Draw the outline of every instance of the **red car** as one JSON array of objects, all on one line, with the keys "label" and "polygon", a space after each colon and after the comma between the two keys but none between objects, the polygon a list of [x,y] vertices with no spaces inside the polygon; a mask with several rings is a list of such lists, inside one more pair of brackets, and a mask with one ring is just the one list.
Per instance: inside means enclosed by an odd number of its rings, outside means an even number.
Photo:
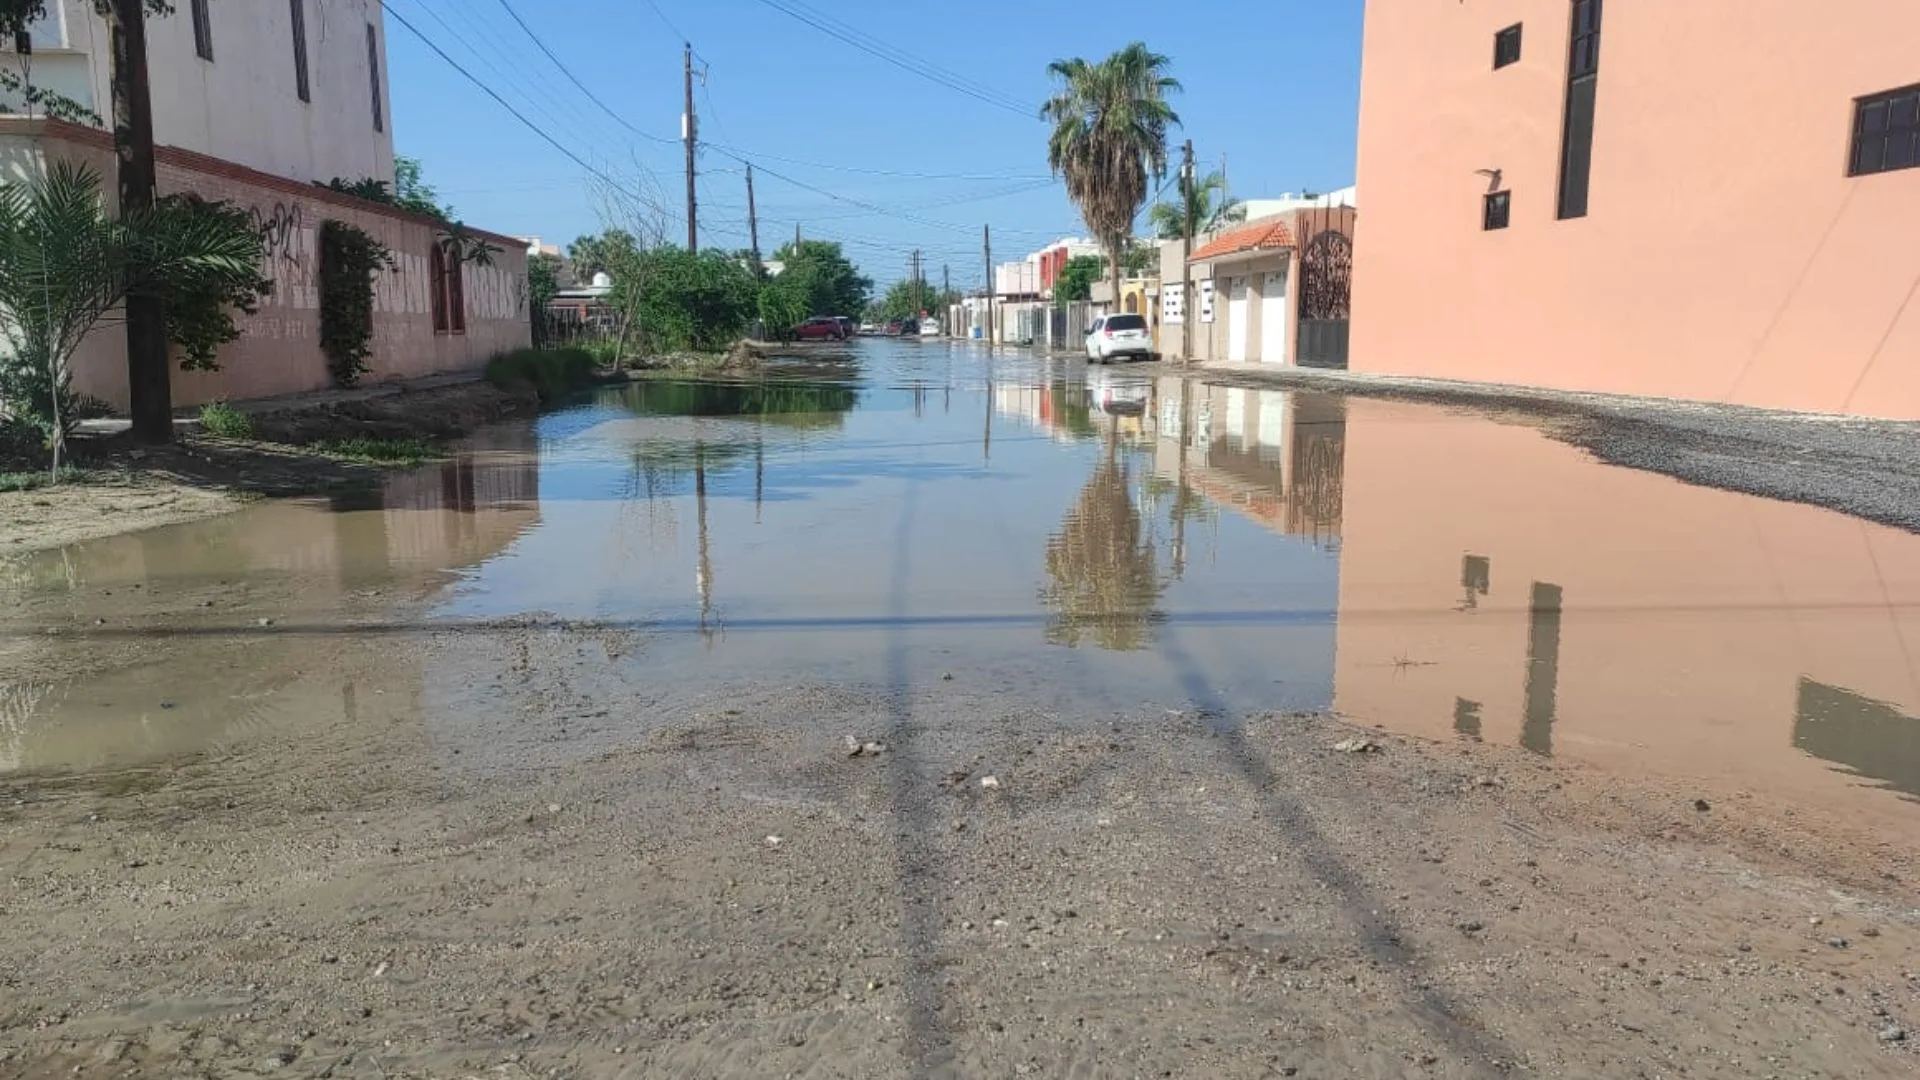
[{"label": "red car", "polygon": [[794,328],[792,332],[795,339],[803,341],[816,341],[825,340],[842,341],[846,339],[847,333],[841,321],[832,317],[814,317]]}]

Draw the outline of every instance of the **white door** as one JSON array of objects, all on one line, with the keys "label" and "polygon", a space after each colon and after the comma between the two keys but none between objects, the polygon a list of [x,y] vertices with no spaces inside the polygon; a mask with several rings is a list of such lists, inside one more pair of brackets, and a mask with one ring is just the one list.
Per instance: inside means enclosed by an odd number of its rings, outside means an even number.
[{"label": "white door", "polygon": [[1286,270],[1267,273],[1263,286],[1261,302],[1262,329],[1259,359],[1262,363],[1283,364],[1286,360],[1288,312],[1288,283]]},{"label": "white door", "polygon": [[1228,313],[1229,333],[1228,360],[1234,362],[1244,362],[1248,359],[1249,327],[1250,278],[1238,277],[1231,280]]}]

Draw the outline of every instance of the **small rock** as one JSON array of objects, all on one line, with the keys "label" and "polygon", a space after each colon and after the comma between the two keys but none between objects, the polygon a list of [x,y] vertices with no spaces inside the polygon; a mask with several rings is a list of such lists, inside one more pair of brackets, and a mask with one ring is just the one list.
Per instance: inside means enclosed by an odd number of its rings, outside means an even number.
[{"label": "small rock", "polygon": [[383,961],[376,966],[371,975],[375,978],[382,977],[387,971],[389,967],[388,963]]},{"label": "small rock", "polygon": [[953,681],[954,677],[952,673],[948,672],[949,673],[943,673],[942,678],[943,681]]},{"label": "small rock", "polygon": [[989,775],[981,778],[980,785],[982,789],[998,789],[1001,785],[996,776]]},{"label": "small rock", "polygon": [[1861,930],[1862,936],[1870,938],[1874,938],[1880,936],[1880,931],[1875,927],[1867,927]]},{"label": "small rock", "polygon": [[1812,926],[1819,926],[1823,924],[1823,919],[1818,916],[1809,917],[1809,924]]},{"label": "small rock", "polygon": [[1462,932],[1466,934],[1473,934],[1484,930],[1484,924],[1476,920],[1467,920],[1457,924],[1457,928]]},{"label": "small rock", "polygon": [[777,847],[783,843],[783,838],[778,835],[768,835],[765,842],[770,846]]},{"label": "small rock", "polygon": [[1380,745],[1369,739],[1356,737],[1336,743],[1332,748],[1335,752],[1348,753],[1377,753],[1381,751]]},{"label": "small rock", "polygon": [[886,745],[876,742],[868,742],[863,744],[862,749],[862,753],[866,756],[877,756],[886,752]]},{"label": "small rock", "polygon": [[161,701],[159,707],[164,711],[172,710],[175,706],[175,703],[171,701]]},{"label": "small rock", "polygon": [[860,756],[862,751],[862,744],[860,740],[850,734],[843,737],[843,743],[848,757],[852,758]]},{"label": "small rock", "polygon": [[1712,809],[1710,805],[1705,799],[1696,799],[1693,804],[1693,808],[1698,812],[1706,813]]},{"label": "small rock", "polygon": [[1827,940],[1827,944],[1831,947],[1837,949],[1845,949],[1850,945],[1846,938],[1839,937],[1832,937]]},{"label": "small rock", "polygon": [[264,618],[264,617],[257,620],[257,625],[263,628],[274,626],[274,620],[270,618]]},{"label": "small rock", "polygon": [[557,803],[549,803],[546,807],[547,814],[557,814],[562,811],[562,806]]},{"label": "small rock", "polygon": [[1907,1032],[1899,1026],[1889,1026],[1880,1030],[1877,1034],[1878,1039],[1883,1042],[1893,1043],[1905,1041],[1907,1037]]}]

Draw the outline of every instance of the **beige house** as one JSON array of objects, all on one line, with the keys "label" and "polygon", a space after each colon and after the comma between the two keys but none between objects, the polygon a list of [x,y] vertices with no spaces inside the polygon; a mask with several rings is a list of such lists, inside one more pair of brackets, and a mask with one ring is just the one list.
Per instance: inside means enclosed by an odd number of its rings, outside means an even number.
[{"label": "beige house", "polygon": [[[1291,210],[1228,228],[1197,240],[1191,258],[1183,263],[1181,242],[1167,241],[1161,244],[1160,349],[1168,359],[1190,358],[1198,362],[1238,362],[1333,367],[1345,367],[1355,211],[1350,205]],[[1184,286],[1190,273],[1191,293]]]},{"label": "beige house", "polygon": [[[504,235],[478,233],[493,249],[488,266],[453,258],[435,219],[319,188],[326,180],[393,179],[394,153],[386,82],[385,31],[379,0],[177,0],[174,15],[149,20],[149,50],[159,192],[187,192],[245,207],[261,233],[274,294],[240,324],[242,337],[221,352],[219,372],[173,372],[176,405],[322,389],[331,382],[319,344],[319,230],[330,219],[367,231],[392,251],[398,267],[377,281],[370,382],[480,367],[495,353],[530,343],[525,284],[527,244]],[[31,56],[0,50],[0,65],[102,117],[110,116],[108,29],[89,0],[54,0],[30,37]],[[110,133],[102,127],[49,119],[0,94],[0,182],[27,181],[53,159],[82,160],[100,173],[111,198],[115,173]],[[118,323],[108,323],[89,337],[74,360],[75,390],[123,409],[127,404],[126,344]]]}]

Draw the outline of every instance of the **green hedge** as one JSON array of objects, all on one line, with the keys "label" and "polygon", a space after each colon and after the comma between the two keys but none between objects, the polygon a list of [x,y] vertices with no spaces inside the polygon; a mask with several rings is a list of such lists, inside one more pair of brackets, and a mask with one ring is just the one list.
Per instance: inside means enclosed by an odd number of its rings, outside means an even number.
[{"label": "green hedge", "polygon": [[600,364],[594,354],[583,348],[565,348],[549,349],[527,348],[495,356],[486,366],[485,377],[490,383],[504,388],[520,384],[531,384],[544,402],[551,401],[591,382]]}]

